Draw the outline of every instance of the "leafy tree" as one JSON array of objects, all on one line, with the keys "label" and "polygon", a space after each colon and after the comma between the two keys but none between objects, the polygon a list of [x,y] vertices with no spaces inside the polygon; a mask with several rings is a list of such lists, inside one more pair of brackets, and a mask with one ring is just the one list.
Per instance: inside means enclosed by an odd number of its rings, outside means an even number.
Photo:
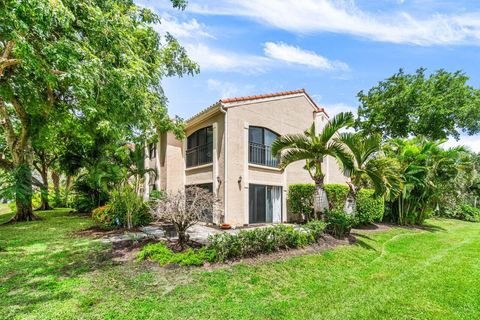
[{"label": "leafy tree", "polygon": [[382,152],[382,143],[381,136],[376,134],[365,137],[362,133],[342,133],[339,140],[348,148],[351,158],[351,162],[352,166],[345,171],[349,174],[349,181],[347,181],[349,188],[349,193],[346,200],[344,211],[349,214],[355,214],[356,210],[357,195],[361,188],[372,186],[375,191],[375,196],[383,196],[388,192],[392,193],[397,192],[401,184],[401,178],[399,175],[396,162],[391,159],[384,156]]},{"label": "leafy tree", "polygon": [[[150,25],[159,22],[159,17],[148,9],[136,6],[132,0],[91,0],[87,1],[69,0],[52,1],[46,0],[17,1],[5,0],[0,7],[0,114],[2,118],[2,130],[8,151],[0,162],[1,167],[12,174],[17,208],[14,221],[35,220],[31,207],[32,187],[32,168],[34,153],[32,143],[52,117],[60,121],[72,118],[99,131],[114,128],[125,133],[144,132],[152,125],[151,115],[166,115],[165,102],[159,80],[166,76],[198,73],[198,66],[188,58],[185,51],[171,35],[159,36]],[[173,6],[182,9],[187,5],[185,0],[172,0]]]},{"label": "leafy tree", "polygon": [[452,73],[443,70],[439,70],[430,75],[426,75],[426,69],[420,68],[413,74],[407,74],[402,70],[373,87],[366,94],[362,91],[358,93],[360,104],[358,111],[359,116],[356,122],[356,127],[368,133],[376,133],[381,134],[385,137],[397,138],[407,138],[411,136],[424,136],[432,140],[438,140],[452,136],[458,140],[460,134],[459,130],[464,130],[470,135],[480,132],[480,91],[467,84],[469,78],[463,73],[459,71]]},{"label": "leafy tree", "polygon": [[315,214],[318,218],[317,213],[323,214],[328,207],[328,202],[327,195],[323,187],[325,174],[322,169],[323,160],[328,156],[332,156],[345,168],[349,168],[352,166],[350,157],[344,147],[338,138],[338,133],[340,129],[351,126],[354,120],[352,112],[340,113],[330,120],[320,132],[316,132],[315,123],[303,134],[293,134],[281,136],[274,141],[272,145],[272,155],[280,154],[280,167],[285,168],[290,164],[297,161],[302,160],[306,161],[305,169],[308,171],[315,184],[316,188],[314,207]]}]

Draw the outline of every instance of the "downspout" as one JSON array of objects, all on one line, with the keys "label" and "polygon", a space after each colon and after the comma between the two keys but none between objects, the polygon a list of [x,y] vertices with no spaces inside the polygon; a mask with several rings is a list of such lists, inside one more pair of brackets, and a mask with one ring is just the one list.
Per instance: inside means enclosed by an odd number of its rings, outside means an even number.
[{"label": "downspout", "polygon": [[227,110],[223,107],[221,103],[219,105],[219,110],[225,115],[224,118],[224,177],[223,181],[224,191],[224,221],[222,222],[226,223],[227,221],[228,196],[228,190],[226,182],[228,181],[227,177],[228,159],[228,123],[227,118],[228,120],[228,115]]}]

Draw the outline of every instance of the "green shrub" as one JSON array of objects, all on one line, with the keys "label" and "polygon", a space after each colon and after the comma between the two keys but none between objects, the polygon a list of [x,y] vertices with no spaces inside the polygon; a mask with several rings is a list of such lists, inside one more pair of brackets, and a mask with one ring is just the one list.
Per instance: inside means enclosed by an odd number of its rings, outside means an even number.
[{"label": "green shrub", "polygon": [[216,259],[215,251],[204,247],[197,250],[190,248],[182,252],[175,253],[164,244],[160,242],[161,243],[149,244],[142,248],[142,249],[137,256],[137,259],[142,260],[146,260],[146,259],[157,262],[161,265],[176,264],[184,266],[198,266],[202,265],[206,262],[214,262]]},{"label": "green shrub", "polygon": [[309,221],[308,223],[304,225],[304,229],[305,228],[309,231],[316,242],[317,242],[321,239],[322,235],[325,230],[327,225],[325,222],[321,221]]},{"label": "green shrub", "polygon": [[318,241],[326,225],[322,222],[311,222],[304,227],[298,230],[291,226],[283,225],[278,225],[248,230],[241,230],[237,235],[224,232],[209,237],[210,244],[208,248],[214,250],[218,261],[222,261],[247,257],[251,257],[263,253],[269,253],[285,249],[300,248]]},{"label": "green shrub", "polygon": [[111,198],[108,204],[111,206],[110,213],[118,219],[121,226],[125,227],[128,226],[128,211],[132,213],[131,219],[132,227],[146,225],[153,221],[149,209],[147,205],[139,195],[130,187],[125,187],[121,189],[115,190],[111,193]]},{"label": "green shrub", "polygon": [[313,202],[315,191],[315,186],[312,184],[295,184],[289,186],[288,197],[288,201],[289,211],[297,217],[292,220],[301,220],[303,215],[304,218],[309,218],[313,216]]},{"label": "green shrub", "polygon": [[369,224],[374,222],[378,222],[382,221],[383,216],[385,208],[384,203],[383,197],[374,197],[374,190],[368,189],[361,189],[357,195],[357,206],[354,221],[354,225],[364,225]]},{"label": "green shrub", "polygon": [[135,194],[126,194],[129,192],[135,192],[132,190],[124,190],[120,191],[116,190],[112,194],[110,202],[106,205],[97,208],[92,211],[92,218],[100,228],[108,230],[111,229],[128,226],[128,218],[127,213],[130,209],[132,213],[131,219],[132,227],[146,225],[152,221],[152,217],[150,214],[147,204],[143,202],[142,198]]},{"label": "green shrub", "polygon": [[[354,225],[363,225],[382,220],[385,208],[383,197],[374,198],[374,191],[370,189],[361,189],[357,195],[357,211],[355,215]],[[289,187],[289,208],[292,213],[297,214],[302,214],[310,216],[313,212],[313,197],[315,192],[315,188],[314,184],[294,184]],[[343,210],[349,190],[348,186],[339,184],[325,184],[324,188],[326,192],[331,210]]]},{"label": "green shrub", "polygon": [[480,209],[467,204],[465,204],[461,206],[459,211],[457,212],[456,217],[458,219],[473,222],[480,222]]},{"label": "green shrub", "polygon": [[327,229],[326,227],[327,232],[338,238],[343,238],[349,234],[351,230],[353,223],[353,218],[349,215],[345,214],[344,210],[332,210],[326,212],[327,224]]},{"label": "green shrub", "polygon": [[75,181],[72,188],[71,199],[71,206],[79,212],[88,213],[92,212],[93,209],[104,205],[108,202],[109,198],[109,194],[104,190],[100,187],[91,181],[87,175],[83,175],[78,178]]},{"label": "green shrub", "polygon": [[112,206],[107,205],[96,208],[92,212],[92,218],[97,225],[98,226],[103,229],[109,230],[119,226],[120,223],[113,214],[110,213],[111,207]]},{"label": "green shrub", "polygon": [[345,201],[346,201],[349,190],[348,186],[340,184],[325,184],[324,188],[327,194],[329,205],[330,206],[332,210],[342,210],[344,209]]}]

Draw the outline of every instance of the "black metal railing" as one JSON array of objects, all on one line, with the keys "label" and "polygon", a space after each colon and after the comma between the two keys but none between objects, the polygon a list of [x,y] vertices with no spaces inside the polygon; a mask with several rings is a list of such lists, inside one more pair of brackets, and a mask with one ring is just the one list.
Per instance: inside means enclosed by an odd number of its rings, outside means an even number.
[{"label": "black metal railing", "polygon": [[210,163],[212,162],[212,158],[213,144],[209,143],[211,144],[207,144],[195,147],[187,150],[186,153],[186,168],[191,167],[198,166],[204,164]]},{"label": "black metal railing", "polygon": [[249,163],[267,166],[272,167],[278,167],[279,161],[279,156],[273,156],[271,152],[271,147],[266,145],[250,142],[249,145]]}]

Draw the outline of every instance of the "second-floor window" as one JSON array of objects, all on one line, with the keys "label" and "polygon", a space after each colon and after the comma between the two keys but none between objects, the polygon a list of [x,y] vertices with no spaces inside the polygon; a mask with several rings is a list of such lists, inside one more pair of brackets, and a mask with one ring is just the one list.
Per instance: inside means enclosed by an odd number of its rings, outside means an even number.
[{"label": "second-floor window", "polygon": [[156,157],[156,143],[153,143],[149,144],[149,158],[152,159]]},{"label": "second-floor window", "polygon": [[271,150],[271,146],[273,142],[279,135],[270,130],[262,127],[251,126],[249,129],[249,163],[268,166],[273,167],[277,167],[279,162],[277,156],[272,155]]},{"label": "second-floor window", "polygon": [[192,134],[187,138],[186,163],[186,167],[192,167],[204,164],[211,163],[213,158],[212,156],[213,148],[213,129],[210,125],[210,127],[203,128],[198,130]]}]

